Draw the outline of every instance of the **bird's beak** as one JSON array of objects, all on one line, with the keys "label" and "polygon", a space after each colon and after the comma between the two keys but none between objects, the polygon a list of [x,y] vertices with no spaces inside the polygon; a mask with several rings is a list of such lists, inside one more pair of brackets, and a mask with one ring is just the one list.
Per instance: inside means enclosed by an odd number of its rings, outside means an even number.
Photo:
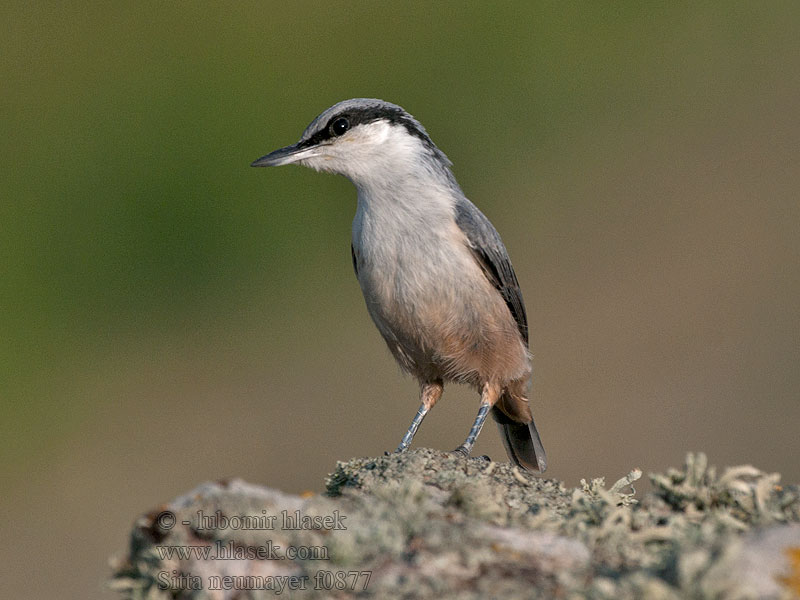
[{"label": "bird's beak", "polygon": [[298,143],[274,151],[262,157],[251,163],[251,167],[267,167],[291,164],[314,155],[315,147],[310,147],[302,148]]}]

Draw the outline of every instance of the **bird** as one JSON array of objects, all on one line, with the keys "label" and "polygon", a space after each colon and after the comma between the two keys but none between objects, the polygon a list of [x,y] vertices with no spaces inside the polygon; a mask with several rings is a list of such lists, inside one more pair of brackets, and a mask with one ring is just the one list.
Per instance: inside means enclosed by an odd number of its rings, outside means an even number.
[{"label": "bird", "polygon": [[453,175],[451,161],[434,143],[421,123],[399,105],[373,98],[355,98],[339,102],[322,112],[309,124],[298,141],[253,161],[251,167],[268,167],[296,164],[319,171],[343,175],[353,183],[357,192],[357,207],[352,226],[351,253],[353,266],[370,316],[401,368],[419,381],[421,405],[396,451],[407,451],[422,421],[442,396],[445,382],[471,385],[480,395],[479,410],[465,441],[452,452],[468,457],[489,413],[497,424],[510,462],[529,471],[544,473],[548,461],[529,405],[528,390],[532,372],[527,316],[519,283],[502,239],[487,217],[466,197]]}]

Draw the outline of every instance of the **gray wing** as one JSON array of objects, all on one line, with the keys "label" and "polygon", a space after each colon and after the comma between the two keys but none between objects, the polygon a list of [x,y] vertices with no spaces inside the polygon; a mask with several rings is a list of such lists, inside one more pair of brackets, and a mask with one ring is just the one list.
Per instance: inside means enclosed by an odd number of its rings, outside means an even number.
[{"label": "gray wing", "polygon": [[502,296],[516,322],[524,341],[528,344],[528,332],[527,317],[520,287],[506,249],[499,235],[487,217],[473,204],[467,198],[461,198],[456,204],[456,223],[466,236],[471,250],[486,276]]}]

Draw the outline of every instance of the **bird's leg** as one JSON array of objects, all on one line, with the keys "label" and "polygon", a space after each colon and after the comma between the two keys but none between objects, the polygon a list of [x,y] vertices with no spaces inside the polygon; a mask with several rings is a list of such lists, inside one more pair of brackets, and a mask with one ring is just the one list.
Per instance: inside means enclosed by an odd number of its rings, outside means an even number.
[{"label": "bird's leg", "polygon": [[481,396],[481,402],[478,413],[466,439],[454,452],[461,454],[468,457],[481,430],[488,415],[489,411],[498,400],[502,392],[502,388],[496,385],[487,382],[483,388]]},{"label": "bird's leg", "polygon": [[425,416],[440,398],[443,392],[443,383],[440,379],[438,381],[422,383],[420,392],[421,404],[413,420],[396,451],[397,452],[403,452],[408,448],[412,440]]}]

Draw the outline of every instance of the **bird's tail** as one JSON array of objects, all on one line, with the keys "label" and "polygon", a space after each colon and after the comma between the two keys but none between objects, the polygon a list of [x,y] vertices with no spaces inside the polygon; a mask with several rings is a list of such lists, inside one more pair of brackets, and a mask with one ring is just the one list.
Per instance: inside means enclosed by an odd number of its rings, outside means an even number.
[{"label": "bird's tail", "polygon": [[492,408],[493,419],[497,422],[506,451],[511,461],[524,469],[543,473],[546,468],[546,455],[529,406],[528,400],[522,396],[506,391],[497,403]]}]

